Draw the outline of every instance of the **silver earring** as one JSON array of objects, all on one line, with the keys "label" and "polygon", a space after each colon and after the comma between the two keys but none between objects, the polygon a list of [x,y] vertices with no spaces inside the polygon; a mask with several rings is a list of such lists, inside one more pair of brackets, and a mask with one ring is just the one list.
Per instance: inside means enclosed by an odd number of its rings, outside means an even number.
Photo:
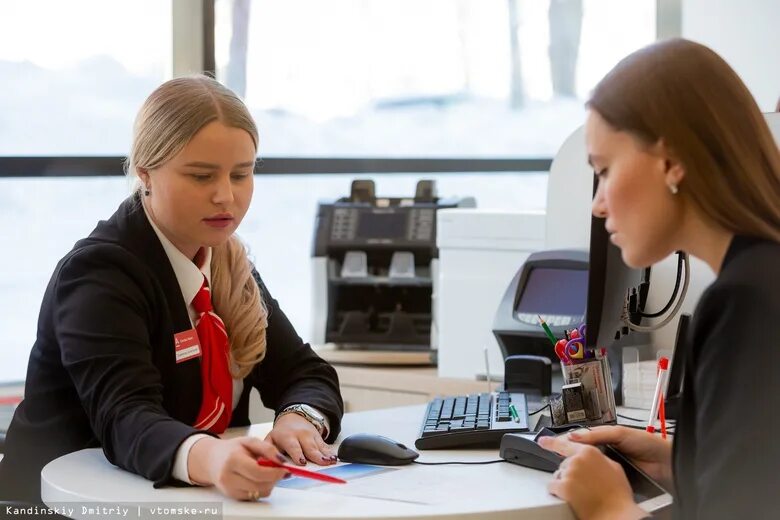
[{"label": "silver earring", "polygon": [[676,195],[677,194],[679,190],[677,185],[672,183],[671,183],[667,185],[672,195]]},{"label": "silver earring", "polygon": [[146,189],[144,191],[144,195],[148,197],[151,193],[150,189],[147,186]]}]

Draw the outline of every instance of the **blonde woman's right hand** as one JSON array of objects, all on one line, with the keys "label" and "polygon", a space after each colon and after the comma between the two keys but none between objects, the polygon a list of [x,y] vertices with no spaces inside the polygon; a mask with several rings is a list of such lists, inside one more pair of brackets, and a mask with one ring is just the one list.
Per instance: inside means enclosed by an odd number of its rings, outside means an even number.
[{"label": "blonde woman's right hand", "polygon": [[601,426],[590,429],[581,429],[570,432],[567,437],[572,441],[592,445],[598,445],[609,444],[626,456],[638,467],[667,489],[672,489],[673,485],[672,468],[672,445],[671,441],[663,439],[659,436],[641,430],[620,426]]},{"label": "blonde woman's right hand", "polygon": [[280,468],[269,468],[258,465],[256,460],[260,457],[281,462],[287,461],[272,443],[253,437],[242,437],[225,440],[208,437],[201,439],[194,444],[189,454],[188,461],[189,476],[192,481],[202,485],[214,485],[226,496],[239,500],[255,500],[269,496],[276,483],[288,474],[287,470]]}]

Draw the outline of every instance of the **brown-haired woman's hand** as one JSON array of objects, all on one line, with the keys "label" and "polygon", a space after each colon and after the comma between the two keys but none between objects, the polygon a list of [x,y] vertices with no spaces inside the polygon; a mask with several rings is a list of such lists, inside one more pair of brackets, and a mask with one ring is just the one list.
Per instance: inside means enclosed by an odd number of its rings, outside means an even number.
[{"label": "brown-haired woman's hand", "polygon": [[258,438],[242,437],[225,440],[208,437],[198,440],[191,448],[188,459],[188,469],[190,480],[203,485],[214,485],[226,496],[239,500],[254,500],[269,496],[276,483],[290,473],[286,469],[262,467],[256,463],[259,457],[282,462],[286,460],[274,445]]},{"label": "brown-haired woman's hand", "polygon": [[287,413],[277,419],[272,430],[265,439],[286,453],[297,465],[306,465],[306,459],[320,465],[327,465],[334,464],[337,459],[330,446],[326,444],[313,424],[300,415],[293,413]]},{"label": "brown-haired woman's hand", "polygon": [[[566,457],[548,485],[549,492],[569,503],[577,518],[584,520],[597,519],[615,519],[628,520],[644,518],[648,515],[634,502],[631,487],[623,470],[619,464],[611,460],[595,447],[571,441],[565,436],[543,437],[538,441],[542,447],[556,452]],[[588,485],[589,482],[597,482],[599,485]]]},{"label": "brown-haired woman's hand", "polygon": [[654,480],[658,482],[667,489],[671,489],[673,485],[672,468],[672,441],[662,439],[659,435],[653,435],[641,430],[620,426],[600,426],[589,429],[581,429],[573,431],[568,434],[568,439],[572,441],[592,445],[600,445],[609,444],[627,457],[638,467]]}]

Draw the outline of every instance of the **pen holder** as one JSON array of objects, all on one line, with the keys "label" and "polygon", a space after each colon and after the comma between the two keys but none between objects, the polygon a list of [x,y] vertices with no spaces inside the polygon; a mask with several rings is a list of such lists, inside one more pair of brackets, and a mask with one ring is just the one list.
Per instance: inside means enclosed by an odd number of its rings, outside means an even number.
[{"label": "pen holder", "polygon": [[564,381],[560,403],[551,403],[552,421],[555,426],[573,423],[583,424],[599,424],[615,422],[616,418],[616,412],[609,361],[606,355],[600,355],[596,358],[567,363],[561,363],[561,367]]}]

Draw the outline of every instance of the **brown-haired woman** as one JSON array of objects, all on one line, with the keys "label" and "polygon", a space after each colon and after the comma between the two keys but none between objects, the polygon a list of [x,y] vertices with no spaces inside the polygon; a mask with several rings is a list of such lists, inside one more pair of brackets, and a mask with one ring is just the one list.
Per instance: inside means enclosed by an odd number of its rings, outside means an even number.
[{"label": "brown-haired woman", "polygon": [[634,460],[642,469],[675,492],[675,514],[682,519],[776,518],[780,445],[777,441],[780,352],[774,324],[780,314],[780,154],[764,119],[747,88],[725,61],[705,46],[679,39],[653,44],[625,58],[597,85],[590,100],[586,131],[587,150],[599,184],[593,204],[593,214],[606,218],[606,227],[628,266],[641,267],[656,263],[678,249],[702,259],[717,276],[698,303],[688,341],[682,407],[673,444],[642,431],[607,426],[542,441],[544,446],[567,456],[549,486],[551,492],[569,502],[579,518],[639,518],[646,515],[633,502],[631,490],[622,469],[591,445],[610,443]]},{"label": "brown-haired woman", "polygon": [[[136,178],[136,189],[109,220],[100,222],[94,231],[60,261],[46,291],[40,314],[37,337],[29,362],[24,401],[19,405],[7,434],[5,459],[0,463],[0,488],[3,499],[40,501],[40,471],[46,463],[68,452],[100,446],[111,463],[155,481],[155,487],[178,482],[215,486],[227,496],[244,500],[267,496],[286,470],[258,466],[257,457],[283,459],[281,449],[297,463],[333,464],[335,457],[325,442],[338,436],[343,407],[335,371],[304,344],[264,285],[234,233],[248,209],[253,191],[253,177],[259,132],[244,104],[228,89],[206,76],[171,79],[150,94],[137,116],[127,174]],[[222,441],[216,436],[230,426],[248,425],[249,391],[257,387],[266,406],[275,410],[277,419],[267,440],[245,437]]]}]

